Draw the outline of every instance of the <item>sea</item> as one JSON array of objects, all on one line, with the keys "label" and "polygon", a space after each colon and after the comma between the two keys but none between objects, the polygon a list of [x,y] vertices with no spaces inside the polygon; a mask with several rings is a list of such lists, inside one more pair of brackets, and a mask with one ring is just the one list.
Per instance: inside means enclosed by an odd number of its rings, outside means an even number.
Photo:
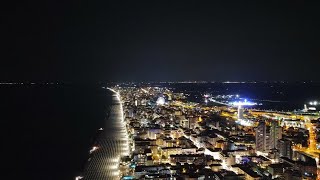
[{"label": "sea", "polygon": [[[88,158],[88,153],[96,135],[98,129],[106,124],[105,119],[111,104],[111,92],[101,87],[105,85],[79,84],[47,84],[44,83],[40,84],[0,84],[1,144],[2,156],[1,160],[2,166],[1,175],[2,179],[60,180],[72,179],[79,174]],[[304,104],[310,101],[320,100],[320,83],[301,83],[204,83],[154,84],[154,86],[166,86],[176,92],[183,92],[189,94],[195,99],[202,100],[203,94],[208,93],[212,95],[233,94],[238,94],[242,97],[255,101],[261,102],[263,104],[260,108],[286,110],[302,109]]]},{"label": "sea", "polygon": [[1,121],[1,142],[2,156],[1,160],[2,166],[1,175],[2,179],[21,179],[44,180],[55,180],[74,179],[82,169],[88,157],[89,150],[92,145],[98,129],[105,125],[105,118],[111,103],[111,92],[96,85],[73,85],[42,84],[40,85],[2,85],[0,88],[0,97],[1,101],[0,105]]}]

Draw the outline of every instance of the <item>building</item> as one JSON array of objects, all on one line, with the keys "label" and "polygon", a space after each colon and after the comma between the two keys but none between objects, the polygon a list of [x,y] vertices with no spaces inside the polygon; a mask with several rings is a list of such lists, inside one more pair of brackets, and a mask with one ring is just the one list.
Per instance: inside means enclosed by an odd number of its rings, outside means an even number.
[{"label": "building", "polygon": [[293,153],[292,147],[290,146],[292,146],[292,142],[289,140],[285,139],[281,139],[278,141],[279,145],[279,149],[280,157],[286,157],[290,159],[292,159]]},{"label": "building", "polygon": [[232,166],[234,170],[234,172],[236,172],[238,174],[244,174],[246,180],[259,180],[263,178],[250,168],[242,165],[235,165],[233,166]]},{"label": "building", "polygon": [[238,106],[238,111],[237,115],[238,119],[243,119],[243,109],[241,105]]},{"label": "building", "polygon": [[261,121],[258,125],[256,131],[256,151],[263,152],[268,152],[272,149],[278,149],[279,147],[278,142],[282,137],[282,129],[275,120],[271,122],[271,126],[267,126],[265,122]]},{"label": "building", "polygon": [[265,122],[264,121],[260,121],[256,129],[256,151],[265,152],[267,152],[269,149],[269,135],[270,129],[267,127]]},{"label": "building", "polygon": [[285,174],[284,173],[286,169],[289,169],[293,167],[289,164],[285,163],[278,163],[276,164],[270,164],[268,167],[268,171],[272,176],[272,178],[283,177],[284,177]]},{"label": "building", "polygon": [[283,119],[281,122],[281,126],[291,127],[298,128],[303,128],[305,127],[303,122],[298,119]]},{"label": "building", "polygon": [[301,172],[297,170],[293,170],[287,169],[286,171],[285,169],[284,175],[284,179],[287,180],[302,180],[302,176]]},{"label": "building", "polygon": [[189,120],[187,119],[181,119],[180,122],[180,126],[183,128],[189,128],[190,127],[189,124]]},{"label": "building", "polygon": [[173,155],[170,155],[170,163],[172,164],[176,164],[178,162],[184,164],[184,163],[195,164],[198,160],[198,162],[200,161],[201,163],[205,162],[205,158],[204,154],[177,154]]},{"label": "building", "polygon": [[281,138],[282,140],[282,127],[279,126],[277,121],[273,121],[271,122],[270,133],[270,142],[269,146],[270,145],[269,149],[277,149],[279,148],[278,143]]}]

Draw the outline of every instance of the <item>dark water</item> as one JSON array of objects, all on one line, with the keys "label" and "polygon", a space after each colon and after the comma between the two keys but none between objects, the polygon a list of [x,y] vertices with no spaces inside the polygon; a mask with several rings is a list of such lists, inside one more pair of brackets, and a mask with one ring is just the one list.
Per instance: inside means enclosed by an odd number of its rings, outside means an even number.
[{"label": "dark water", "polygon": [[108,107],[111,102],[110,92],[97,87],[92,87],[76,85],[35,86],[1,86],[0,93],[1,130],[2,168],[1,179],[26,179],[53,180],[73,179],[82,166],[87,157],[89,148],[90,147],[97,129],[105,124],[104,120]]}]

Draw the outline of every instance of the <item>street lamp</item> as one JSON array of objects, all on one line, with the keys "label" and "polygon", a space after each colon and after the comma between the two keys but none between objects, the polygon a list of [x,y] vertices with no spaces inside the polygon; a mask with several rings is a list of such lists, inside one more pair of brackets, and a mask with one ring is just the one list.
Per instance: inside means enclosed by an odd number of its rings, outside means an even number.
[{"label": "street lamp", "polygon": [[318,102],[316,101],[310,101],[309,104],[312,105],[316,105],[314,106],[318,105]]}]

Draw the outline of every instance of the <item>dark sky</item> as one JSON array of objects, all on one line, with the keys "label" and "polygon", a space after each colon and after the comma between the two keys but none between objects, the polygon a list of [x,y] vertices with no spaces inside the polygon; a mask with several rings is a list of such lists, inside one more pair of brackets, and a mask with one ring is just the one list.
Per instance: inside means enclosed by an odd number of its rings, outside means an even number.
[{"label": "dark sky", "polygon": [[111,81],[168,80],[211,80],[215,81],[236,80],[320,80],[319,68],[320,64],[320,10],[319,2],[311,1],[295,0],[279,1],[213,1],[207,3],[183,1],[167,3],[163,1],[83,1],[79,0],[69,1],[59,1],[44,0],[40,1],[11,2],[2,6],[1,14],[3,21],[1,28],[1,42],[3,46],[1,55],[0,76],[2,81],[9,80],[28,80],[37,81],[42,80],[75,81]]}]

